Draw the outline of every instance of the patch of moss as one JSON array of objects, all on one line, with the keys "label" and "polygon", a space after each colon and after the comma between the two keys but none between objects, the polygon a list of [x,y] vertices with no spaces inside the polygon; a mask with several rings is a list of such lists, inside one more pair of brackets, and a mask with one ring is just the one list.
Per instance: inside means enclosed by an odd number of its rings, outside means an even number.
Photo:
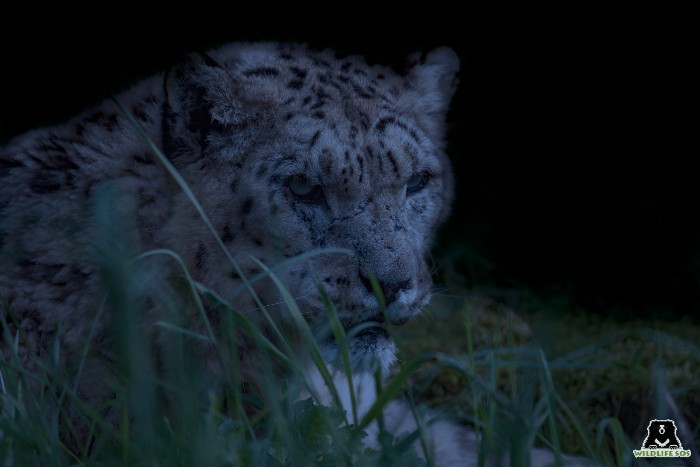
[{"label": "patch of moss", "polygon": [[[689,320],[671,321],[616,321],[574,310],[547,308],[545,303],[527,302],[517,314],[503,303],[475,294],[466,298],[439,296],[421,317],[396,330],[395,337],[405,361],[436,350],[462,359],[473,371],[473,376],[509,398],[514,398],[531,386],[533,374],[530,363],[535,363],[538,355],[544,355],[543,371],[550,373],[555,390],[592,440],[602,420],[611,417],[619,420],[624,432],[633,444],[641,442],[650,418],[678,416],[679,411],[691,427],[700,427],[700,348],[693,339],[700,334],[700,327]],[[477,423],[481,408],[474,405],[489,403],[474,393],[475,380],[455,369],[433,368],[428,363],[412,378],[412,390],[432,406],[450,406],[453,414],[471,423]],[[563,424],[559,436],[572,453],[583,449],[582,438]],[[698,440],[700,428],[693,428],[695,432],[686,434],[686,439]],[[533,396],[539,398],[546,389],[538,385]],[[669,405],[669,400],[679,408],[677,413]]]}]

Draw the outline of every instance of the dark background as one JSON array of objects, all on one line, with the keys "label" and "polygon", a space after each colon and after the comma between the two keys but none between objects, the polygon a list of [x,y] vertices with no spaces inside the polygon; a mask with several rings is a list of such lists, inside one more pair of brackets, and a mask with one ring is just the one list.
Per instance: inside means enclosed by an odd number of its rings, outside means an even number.
[{"label": "dark background", "polygon": [[152,12],[148,6],[97,2],[86,8],[35,4],[3,15],[0,102],[0,143],[39,125],[57,123],[105,97],[175,63],[185,53],[239,40],[295,40],[367,56],[370,61],[386,63],[400,69],[407,54],[441,45],[453,46],[463,60],[459,88],[450,115],[450,151],[457,176],[457,199],[451,221],[443,231],[437,250],[448,257],[470,284],[530,290],[544,298],[562,296],[591,312],[618,316],[674,318],[700,315],[700,231],[698,226],[697,114],[698,110],[697,29],[689,24],[695,13],[667,5],[627,6],[572,0],[522,5],[495,2],[357,3],[327,2],[325,6],[303,7],[296,3],[236,7],[236,3],[198,3]]}]

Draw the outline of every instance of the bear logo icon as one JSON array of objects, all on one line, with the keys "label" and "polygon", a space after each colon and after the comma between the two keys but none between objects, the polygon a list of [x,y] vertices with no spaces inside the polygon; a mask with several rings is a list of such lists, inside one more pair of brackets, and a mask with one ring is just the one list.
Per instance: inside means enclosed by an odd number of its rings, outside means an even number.
[{"label": "bear logo icon", "polygon": [[647,429],[647,435],[642,445],[642,449],[683,449],[681,442],[677,435],[676,428],[674,421],[669,419],[661,420],[654,419],[649,422]]}]

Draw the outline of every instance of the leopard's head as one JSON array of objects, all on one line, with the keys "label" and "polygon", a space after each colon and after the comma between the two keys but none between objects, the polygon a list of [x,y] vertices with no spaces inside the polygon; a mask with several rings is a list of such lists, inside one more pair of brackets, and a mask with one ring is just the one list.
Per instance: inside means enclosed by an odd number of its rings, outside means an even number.
[{"label": "leopard's head", "polygon": [[[386,371],[395,359],[395,347],[384,327],[387,321],[399,326],[421,311],[430,299],[432,283],[427,257],[437,226],[446,218],[452,198],[453,181],[444,146],[446,112],[456,84],[458,58],[452,50],[440,47],[423,58],[414,57],[403,75],[380,66],[368,66],[360,57],[336,58],[330,51],[316,52],[299,45],[280,46],[265,44],[256,49],[225,48],[174,76],[175,93],[170,93],[172,126],[183,116],[179,133],[188,137],[175,142],[173,156],[183,170],[211,171],[195,191],[209,194],[221,190],[226,194],[215,202],[205,201],[219,231],[231,240],[227,246],[246,272],[257,267],[254,257],[271,266],[310,323],[319,328],[328,322],[327,306],[331,303],[346,331],[361,329],[348,344],[354,365],[365,365],[373,356]],[[269,279],[255,286],[264,303],[271,305],[281,303],[279,288]],[[322,339],[328,360],[334,360],[338,343],[327,337]],[[276,314],[283,322],[287,313],[280,310]]]}]

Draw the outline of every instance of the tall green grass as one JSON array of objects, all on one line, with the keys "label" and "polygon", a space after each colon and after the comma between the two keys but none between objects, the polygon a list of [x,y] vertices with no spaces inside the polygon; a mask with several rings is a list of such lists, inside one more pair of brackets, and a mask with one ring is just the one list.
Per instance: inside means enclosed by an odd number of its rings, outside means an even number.
[{"label": "tall green grass", "polygon": [[[23,370],[15,351],[0,366],[0,457],[6,465],[149,464],[167,465],[423,465],[408,443],[421,437],[419,433],[394,434],[382,433],[379,451],[365,448],[362,443],[368,423],[380,422],[382,406],[395,397],[407,397],[415,403],[436,401],[435,387],[444,387],[450,379],[458,381],[452,398],[435,404],[435,413],[470,424],[481,438],[480,459],[509,455],[514,465],[526,465],[529,448],[542,445],[556,452],[575,452],[605,465],[646,465],[631,456],[641,439],[631,439],[614,412],[592,420],[585,404],[614,388],[603,386],[572,399],[566,389],[560,391],[561,372],[578,373],[615,370],[615,365],[597,360],[598,351],[608,352],[617,339],[606,339],[556,358],[549,358],[534,344],[520,342],[521,337],[504,322],[495,339],[506,339],[495,346],[485,345],[468,308],[460,315],[465,328],[458,334],[467,352],[417,352],[386,385],[375,406],[364,420],[355,419],[336,403],[324,408],[301,396],[307,390],[301,370],[305,364],[291,339],[283,346],[261,334],[253,324],[223,301],[216,304],[223,322],[259,343],[261,384],[257,389],[242,385],[231,358],[237,353],[234,333],[211,344],[230,364],[221,393],[202,387],[206,370],[190,355],[192,343],[210,340],[166,320],[157,322],[168,338],[155,345],[147,334],[139,330],[138,318],[115,326],[115,333],[126,333],[118,359],[120,377],[113,400],[105,401],[118,416],[116,425],[102,417],[104,407],[86,406],[75,390],[75,376],[65,373],[58,344],[45,358],[37,358],[37,369],[31,373]],[[669,377],[657,369],[647,390],[658,396],[651,417],[674,417],[665,398],[674,393],[666,385]],[[169,366],[178,370],[166,380],[153,371],[148,350],[157,345],[168,346]],[[77,417],[86,422],[91,437],[80,445],[78,433],[65,434],[67,420]],[[216,296],[201,285],[192,283],[192,291],[206,295],[208,300],[216,301]],[[402,346],[421,337],[396,336]],[[16,342],[20,336],[4,336]]]}]

